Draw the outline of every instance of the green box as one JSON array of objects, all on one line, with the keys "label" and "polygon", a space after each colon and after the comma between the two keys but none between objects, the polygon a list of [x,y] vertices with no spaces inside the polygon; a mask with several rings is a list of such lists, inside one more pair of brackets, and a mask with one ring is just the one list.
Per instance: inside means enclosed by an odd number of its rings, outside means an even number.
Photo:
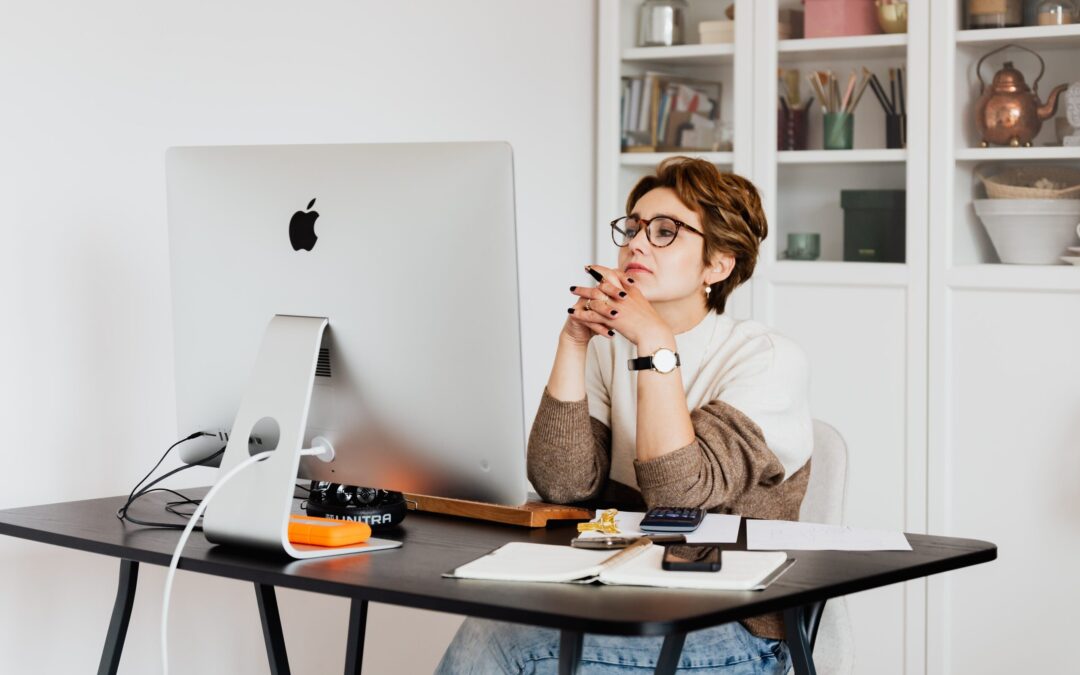
[{"label": "green box", "polygon": [[904,263],[906,242],[906,190],[841,190],[841,206],[844,210],[843,261]]}]

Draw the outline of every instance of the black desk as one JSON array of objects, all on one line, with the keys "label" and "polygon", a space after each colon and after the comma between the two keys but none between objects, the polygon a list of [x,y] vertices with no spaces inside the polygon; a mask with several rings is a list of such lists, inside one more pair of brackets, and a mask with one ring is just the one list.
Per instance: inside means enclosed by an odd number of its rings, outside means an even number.
[{"label": "black desk", "polygon": [[[810,650],[821,609],[826,599],[994,560],[997,546],[983,541],[908,534],[913,552],[793,552],[796,564],[764,592],[708,592],[613,586],[494,582],[443,579],[440,575],[510,541],[565,544],[576,534],[573,525],[532,530],[410,512],[400,532],[382,537],[403,539],[404,547],[386,551],[308,561],[277,560],[209,545],[198,532],[189,539],[179,569],[254,583],[272,673],[289,673],[274,590],[276,586],[352,598],[345,673],[360,673],[368,601],[554,628],[561,631],[560,672],[571,673],[577,668],[584,633],[666,637],[657,672],[674,672],[685,633],[771,611],[783,610],[796,673],[814,673]],[[124,525],[114,517],[123,498],[119,497],[0,510],[0,534],[121,558],[119,587],[98,673],[116,673],[135,592],[139,562],[167,566],[180,532]],[[143,499],[131,512],[134,517],[160,520],[170,517],[161,507],[166,498],[159,493]]]}]

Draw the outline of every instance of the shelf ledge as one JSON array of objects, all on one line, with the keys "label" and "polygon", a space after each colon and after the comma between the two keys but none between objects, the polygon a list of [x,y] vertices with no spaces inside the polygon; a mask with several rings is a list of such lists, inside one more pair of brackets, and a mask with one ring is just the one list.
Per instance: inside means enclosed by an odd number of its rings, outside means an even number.
[{"label": "shelf ledge", "polygon": [[781,260],[760,268],[760,276],[773,283],[789,285],[823,285],[873,287],[906,287],[909,281],[908,265],[901,263],[873,263],[861,262]]},{"label": "shelf ledge", "polygon": [[1064,160],[1080,160],[1080,147],[1045,146],[1045,147],[1015,147],[960,148],[955,151],[955,160],[965,162],[996,161]]},{"label": "shelf ledge", "polygon": [[1014,42],[1033,43],[1041,47],[1049,47],[1075,49],[1080,39],[1080,23],[1058,26],[1040,26],[962,30],[956,32],[956,41],[958,45],[984,48],[995,47]]},{"label": "shelf ledge", "polygon": [[733,152],[705,152],[689,150],[685,152],[645,153],[624,152],[620,154],[620,165],[625,166],[655,166],[668,157],[685,156],[703,159],[717,165],[732,165],[734,160]]},{"label": "shelf ledge", "polygon": [[899,163],[907,160],[907,151],[903,149],[856,149],[852,150],[808,150],[782,151],[778,152],[778,164],[822,164],[845,163],[849,164],[870,163]]},{"label": "shelf ledge", "polygon": [[988,263],[956,266],[946,272],[946,283],[952,290],[972,290],[1080,292],[1080,268],[1069,265],[1030,265],[996,264]]},{"label": "shelf ledge", "polygon": [[682,65],[712,65],[729,63],[733,61],[734,53],[734,43],[722,43],[720,44],[701,44],[681,45],[666,47],[643,47],[624,49],[621,56],[624,62],[673,64]]},{"label": "shelf ledge", "polygon": [[875,58],[893,58],[906,56],[908,41],[908,34],[880,34],[876,35],[851,36],[782,40],[778,42],[778,57],[780,62],[808,61],[838,59],[864,60]]}]

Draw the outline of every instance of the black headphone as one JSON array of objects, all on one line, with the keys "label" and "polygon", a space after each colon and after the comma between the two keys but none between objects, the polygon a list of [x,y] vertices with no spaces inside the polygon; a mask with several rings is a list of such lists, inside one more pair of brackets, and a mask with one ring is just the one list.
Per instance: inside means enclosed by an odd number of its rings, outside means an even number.
[{"label": "black headphone", "polygon": [[303,506],[308,516],[345,520],[352,520],[366,523],[374,530],[395,527],[403,521],[407,513],[407,504],[402,493],[367,487],[354,486],[323,481],[311,481],[309,497]]}]

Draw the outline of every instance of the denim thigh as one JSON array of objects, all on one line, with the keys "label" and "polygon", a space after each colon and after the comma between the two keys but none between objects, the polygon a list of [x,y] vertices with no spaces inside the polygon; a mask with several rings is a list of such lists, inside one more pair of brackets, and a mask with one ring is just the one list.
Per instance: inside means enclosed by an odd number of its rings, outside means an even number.
[{"label": "denim thigh", "polygon": [[[463,623],[436,670],[436,675],[492,675],[502,673],[518,675],[549,675],[558,672],[559,632],[551,629],[470,618]],[[754,636],[739,623],[732,623],[688,633],[676,672],[697,675],[784,675],[792,665],[786,642]],[[581,665],[578,672],[582,675],[644,674],[653,672],[664,639],[657,637],[625,637],[586,634],[583,644]]]}]

